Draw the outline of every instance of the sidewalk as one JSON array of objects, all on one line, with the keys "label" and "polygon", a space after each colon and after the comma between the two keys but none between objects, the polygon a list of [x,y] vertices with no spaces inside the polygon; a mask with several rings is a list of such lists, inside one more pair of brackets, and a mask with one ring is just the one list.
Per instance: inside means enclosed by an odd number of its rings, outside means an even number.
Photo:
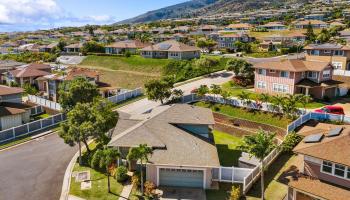
[{"label": "sidewalk", "polygon": [[132,190],[133,186],[131,182],[129,181],[125,184],[127,185],[124,185],[123,189],[120,195],[119,200],[124,200],[128,199]]}]

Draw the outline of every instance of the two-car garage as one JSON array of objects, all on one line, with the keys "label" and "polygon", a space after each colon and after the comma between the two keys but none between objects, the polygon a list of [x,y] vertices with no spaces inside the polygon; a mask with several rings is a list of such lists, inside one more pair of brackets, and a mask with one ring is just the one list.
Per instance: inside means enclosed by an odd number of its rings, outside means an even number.
[{"label": "two-car garage", "polygon": [[182,187],[203,188],[205,180],[204,179],[204,170],[185,169],[163,168],[159,168],[159,186],[163,186]]}]

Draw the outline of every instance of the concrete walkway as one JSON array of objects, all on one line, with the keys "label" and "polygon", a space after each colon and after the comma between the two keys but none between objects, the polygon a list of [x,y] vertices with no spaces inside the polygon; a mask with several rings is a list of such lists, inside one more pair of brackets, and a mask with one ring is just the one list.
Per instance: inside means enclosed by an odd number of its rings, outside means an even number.
[{"label": "concrete walkway", "polygon": [[124,200],[128,199],[132,190],[133,186],[131,182],[129,180],[126,184],[126,185],[123,186],[123,189],[120,195],[119,200]]}]

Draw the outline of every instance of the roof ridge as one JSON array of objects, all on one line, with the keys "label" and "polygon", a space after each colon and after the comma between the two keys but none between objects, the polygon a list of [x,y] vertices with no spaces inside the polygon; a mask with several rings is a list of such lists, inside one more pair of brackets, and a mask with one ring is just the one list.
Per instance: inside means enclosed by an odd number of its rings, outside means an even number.
[{"label": "roof ridge", "polygon": [[[348,136],[349,138],[350,136],[350,134],[349,133],[345,133],[339,136],[336,136],[336,138],[330,139],[326,141],[323,142],[322,141],[324,138],[320,141],[322,142],[315,143],[313,145],[306,147],[298,149],[297,151],[299,150],[303,150],[316,147],[322,145],[327,144],[331,142],[336,141],[343,138],[344,137]],[[322,133],[323,135],[323,137],[327,137],[326,135]],[[328,138],[330,138],[329,136]]]}]

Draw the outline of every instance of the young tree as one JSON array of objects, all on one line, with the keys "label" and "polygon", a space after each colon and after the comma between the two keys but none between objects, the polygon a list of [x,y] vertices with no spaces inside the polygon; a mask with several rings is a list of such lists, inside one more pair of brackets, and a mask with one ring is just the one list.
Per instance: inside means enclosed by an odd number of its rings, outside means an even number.
[{"label": "young tree", "polygon": [[268,110],[268,108],[267,104],[270,100],[270,95],[266,93],[262,93],[258,96],[258,100],[261,101],[261,102],[266,104]]},{"label": "young tree", "polygon": [[274,96],[272,98],[272,102],[274,109],[274,111],[279,112],[281,112],[281,109],[284,102],[284,97],[279,95]]},{"label": "young tree", "polygon": [[239,200],[241,196],[241,191],[240,186],[237,186],[233,185],[231,190],[229,200]]},{"label": "young tree", "polygon": [[222,90],[220,86],[221,85],[213,84],[211,86],[211,91],[210,91],[215,97],[217,97],[215,96],[220,94]]},{"label": "young tree", "polygon": [[144,193],[144,189],[143,172],[143,168],[144,164],[147,164],[150,154],[151,156],[153,152],[152,148],[148,147],[147,144],[140,144],[139,147],[134,147],[130,149],[128,154],[127,156],[127,160],[132,161],[132,160],[137,161],[139,161],[141,165],[141,190],[142,196]]},{"label": "young tree", "polygon": [[315,41],[316,37],[315,32],[314,34],[313,28],[311,24],[311,23],[310,21],[307,27],[306,37],[308,41],[312,42]]},{"label": "young tree", "polygon": [[204,97],[208,92],[209,94],[209,89],[207,85],[199,85],[201,86],[197,89],[196,94],[198,97]]},{"label": "young tree", "polygon": [[218,61],[214,59],[210,58],[209,58],[203,57],[205,58],[201,58],[195,61],[194,65],[198,68],[201,69],[205,69],[207,73],[208,74],[209,74],[212,67],[218,64]]},{"label": "young tree", "polygon": [[173,100],[177,100],[181,99],[182,95],[183,97],[184,92],[180,89],[173,89],[172,94],[173,98],[172,96]]},{"label": "young tree", "polygon": [[57,47],[60,51],[60,52],[64,51],[64,48],[67,44],[64,40],[60,39],[57,45]]},{"label": "young tree", "polygon": [[104,169],[107,175],[108,180],[107,185],[108,183],[108,193],[111,193],[110,184],[110,177],[113,171],[115,170],[118,159],[120,156],[120,154],[118,150],[111,148],[106,148],[102,150],[97,150],[94,155],[91,162],[92,167],[96,169],[97,167],[100,169]]},{"label": "young tree", "polygon": [[263,130],[259,130],[256,135],[249,135],[244,137],[243,139],[243,143],[239,148],[243,151],[249,153],[250,156],[253,156],[260,160],[261,181],[261,199],[264,200],[264,165],[263,161],[264,159],[276,146],[274,142],[274,138],[276,134],[267,132]]},{"label": "young tree", "polygon": [[64,82],[64,83],[60,85],[59,93],[60,99],[59,97],[59,102],[64,110],[67,111],[71,110],[77,103],[86,103],[93,102],[93,100],[97,97],[99,97],[99,92],[96,86],[88,82],[88,80],[82,77],[78,77],[74,79],[75,80]]},{"label": "young tree", "polygon": [[168,82],[169,81],[161,80],[152,80],[148,82],[145,85],[146,92],[148,99],[156,101],[160,101],[162,105],[166,99],[170,98],[172,93],[171,89],[173,88],[173,84]]},{"label": "young tree", "polygon": [[302,94],[298,94],[297,96],[296,94],[297,102],[301,103],[303,107],[305,112],[306,112],[306,106],[309,102],[313,101],[312,100],[311,96]]},{"label": "young tree", "polygon": [[329,41],[331,37],[328,31],[326,31],[328,30],[324,28],[324,29],[321,30],[321,31],[316,38],[316,40],[317,40],[322,43],[328,42]]},{"label": "young tree", "polygon": [[241,100],[244,106],[249,107],[249,105],[251,102],[250,97],[250,93],[246,92],[247,91],[243,91],[239,94],[238,95],[239,100]]},{"label": "young tree", "polygon": [[231,59],[227,61],[226,66],[226,70],[234,72],[236,76],[240,76],[243,78],[248,79],[252,79],[254,76],[254,69],[252,68],[252,64],[242,59]]},{"label": "young tree", "polygon": [[105,49],[103,45],[98,43],[95,41],[90,41],[85,43],[84,44],[82,48],[81,47],[81,51],[83,54],[92,53],[104,53],[105,51]]},{"label": "young tree", "polygon": [[224,103],[227,104],[227,100],[229,99],[231,95],[230,92],[229,92],[226,90],[221,90],[221,93],[220,94],[224,100]]}]

